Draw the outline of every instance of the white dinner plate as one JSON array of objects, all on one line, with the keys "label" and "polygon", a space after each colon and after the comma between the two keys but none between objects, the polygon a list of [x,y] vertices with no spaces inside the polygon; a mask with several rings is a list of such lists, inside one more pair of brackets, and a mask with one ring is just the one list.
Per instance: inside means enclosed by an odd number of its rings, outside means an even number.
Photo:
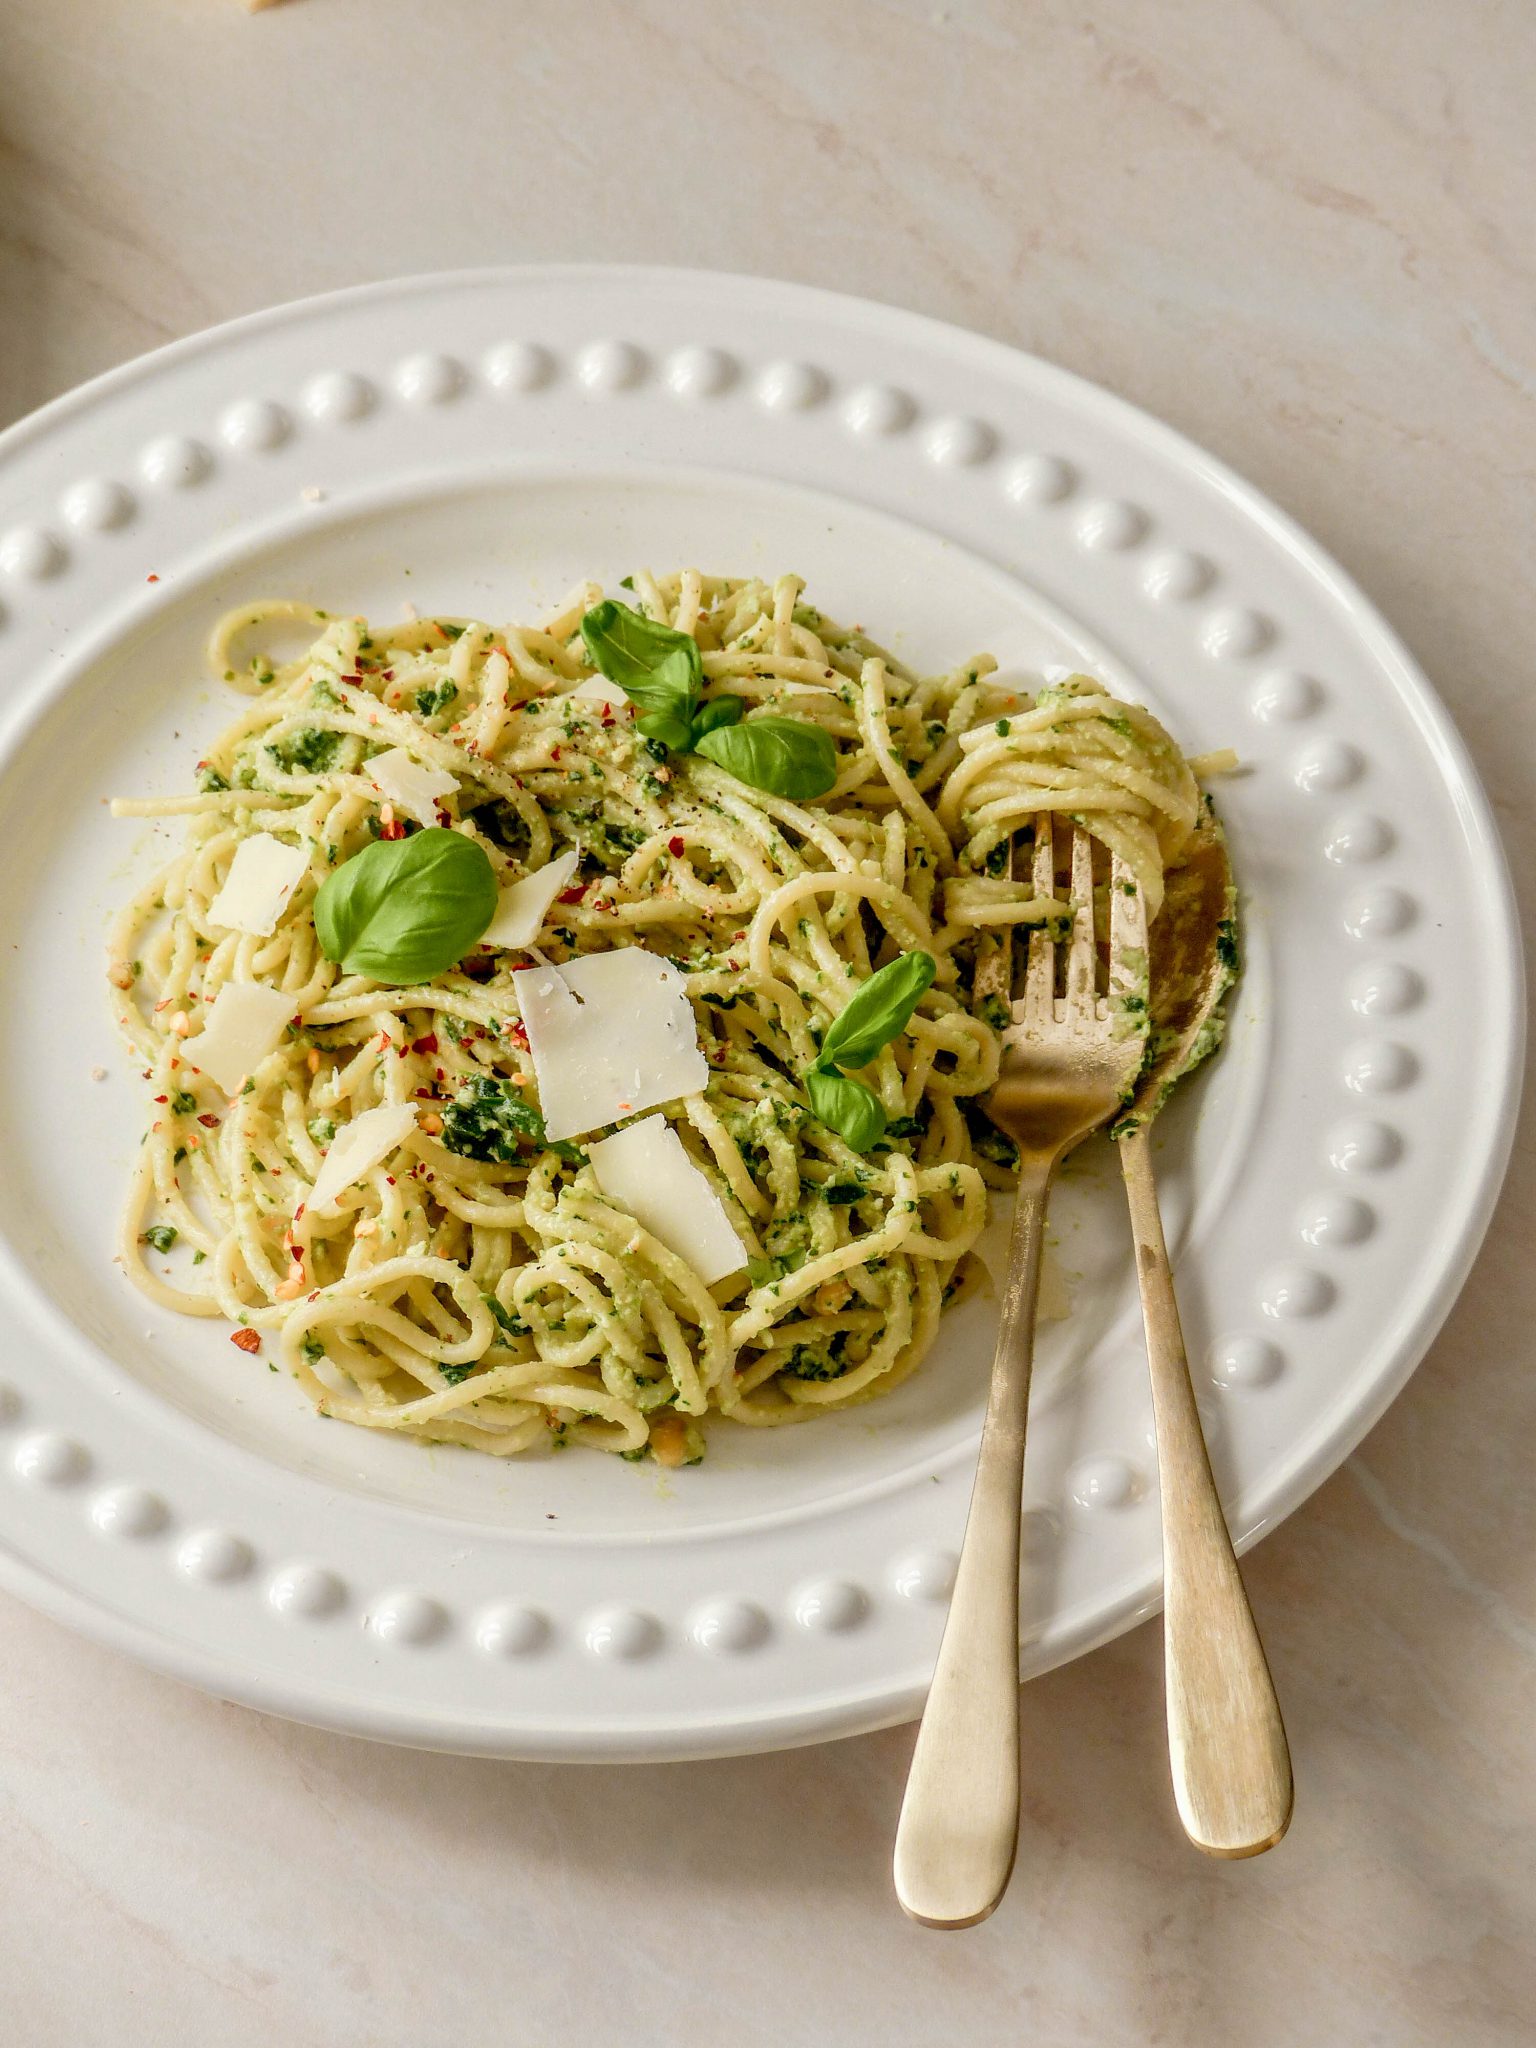
[{"label": "white dinner plate", "polygon": [[[1333,1469],[1404,1383],[1459,1288],[1491,1211],[1512,1129],[1523,1009],[1510,889],[1488,806],[1447,715],[1404,650],[1341,571],[1258,494],[1199,450],[1105,393],[1009,348],[891,309],[764,281],[640,269],[541,268],[408,281],[282,308],[167,348],[56,403],[0,438],[0,849],[6,928],[0,970],[0,1578],[90,1634],[222,1695],[324,1725],[421,1745],[509,1755],[604,1759],[749,1751],[867,1729],[914,1715],[933,1664],[966,1507],[990,1353],[991,1305],[958,1308],[921,1373],[885,1401],[788,1431],[715,1429],[704,1465],[670,1476],[580,1450],[505,1463],[326,1423],[217,1325],[152,1310],[111,1263],[113,1218],[145,1118],[145,1091],[113,1035],[103,981],[105,920],[165,844],[165,830],[110,820],[107,796],[184,789],[201,746],[233,713],[201,668],[206,628],[235,599],[284,593],[392,620],[405,606],[523,619],[589,573],[613,586],[633,566],[805,575],[811,601],[932,668],[986,648],[1026,677],[1071,663],[1152,704],[1189,751],[1233,744],[1246,765],[1221,793],[1245,905],[1247,963],[1225,1053],[1159,1126],[1159,1157],[1191,1351],[1233,1531],[1245,1544],[1273,1526]],[[1102,1140],[1071,1171],[1052,1218],[1074,1311],[1045,1332],[1027,1467],[1026,1669],[1036,1671],[1104,1640],[1156,1606],[1160,1558],[1148,1391],[1115,1161]]]}]

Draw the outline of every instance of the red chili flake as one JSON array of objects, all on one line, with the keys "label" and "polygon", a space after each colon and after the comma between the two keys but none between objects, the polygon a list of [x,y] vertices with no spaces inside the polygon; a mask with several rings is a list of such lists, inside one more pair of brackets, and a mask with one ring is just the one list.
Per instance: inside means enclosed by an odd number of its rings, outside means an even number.
[{"label": "red chili flake", "polygon": [[396,1185],[396,1177],[392,1175],[387,1175],[386,1178],[387,1184],[392,1186]]},{"label": "red chili flake", "polygon": [[439,1049],[439,1043],[435,1033],[428,1033],[413,1041],[410,1048],[413,1053],[425,1055],[435,1055]]},{"label": "red chili flake", "polygon": [[675,858],[681,858],[685,851],[685,839],[680,835],[673,835],[668,842],[668,851]]},{"label": "red chili flake", "polygon": [[381,1031],[378,1040],[378,1050],[382,1052],[387,1050],[392,1042],[387,1032]]},{"label": "red chili flake", "polygon": [[164,1104],[168,1102],[168,1095],[162,1094],[153,1098],[157,1104]]},{"label": "red chili flake", "polygon": [[552,761],[558,762],[561,757],[562,749],[558,745],[552,748],[551,757]]},{"label": "red chili flake", "polygon": [[206,1128],[212,1129],[218,1126],[220,1119],[215,1113],[205,1112],[198,1115],[197,1121]]},{"label": "red chili flake", "polygon": [[319,1291],[315,1290],[306,1296],[306,1301],[311,1303],[319,1299]]},{"label": "red chili flake", "polygon": [[305,1211],[305,1204],[301,1202],[296,1208],[294,1212],[293,1220],[295,1224],[301,1219]]},{"label": "red chili flake", "polygon": [[291,1026],[296,1029],[301,1028],[303,1022],[302,1013],[296,1013],[290,1020]]},{"label": "red chili flake", "polygon": [[403,839],[406,835],[406,827],[403,821],[397,819],[381,826],[380,833],[381,840],[394,841]]},{"label": "red chili flake", "polygon": [[157,583],[161,580],[157,573],[150,573],[147,577],[147,582],[152,584]]},{"label": "red chili flake", "polygon": [[560,893],[557,899],[559,903],[568,905],[580,903],[586,892],[589,885],[583,882]]},{"label": "red chili flake", "polygon": [[391,669],[383,671],[382,679],[387,682],[392,682],[394,679],[394,671]]},{"label": "red chili flake", "polygon": [[519,1020],[513,1020],[506,1025],[506,1033],[519,1047],[525,1050],[529,1048],[529,1041],[525,1025]]},{"label": "red chili flake", "polygon": [[232,1333],[230,1341],[243,1351],[252,1354],[259,1352],[261,1345],[260,1334],[254,1329],[246,1327],[239,1329]]},{"label": "red chili flake", "polygon": [[291,1258],[298,1263],[302,1264],[304,1257],[304,1251],[302,1247],[298,1245],[289,1246]]}]

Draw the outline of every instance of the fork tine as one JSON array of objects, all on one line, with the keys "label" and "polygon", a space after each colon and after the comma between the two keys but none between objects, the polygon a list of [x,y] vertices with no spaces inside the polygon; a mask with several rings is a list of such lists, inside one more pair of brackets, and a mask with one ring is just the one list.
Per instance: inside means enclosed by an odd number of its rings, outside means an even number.
[{"label": "fork tine", "polygon": [[[989,998],[995,997],[1011,1010],[1012,1006],[1014,974],[1014,929],[1006,925],[999,931],[983,931],[979,936],[972,983],[973,1007],[980,1012]],[[1006,877],[1011,881],[1015,872],[1016,839],[1011,835],[1007,843]]]},{"label": "fork tine", "polygon": [[1053,896],[1055,887],[1055,858],[1053,836],[1053,815],[1048,809],[1036,814],[1034,830],[1034,846],[1032,868],[1032,885],[1037,895]]},{"label": "fork tine", "polygon": [[1109,939],[1109,989],[1111,997],[1120,997],[1144,991],[1148,970],[1146,909],[1140,885],[1125,862],[1116,856],[1111,864]]},{"label": "fork tine", "polygon": [[1091,836],[1078,826],[1073,835],[1070,900],[1073,912],[1073,924],[1067,970],[1066,1008],[1069,1018],[1093,1014],[1095,1000],[1096,956]]},{"label": "fork tine", "polygon": [[[1047,1028],[1054,1020],[1055,945],[1047,927],[1033,929],[1029,937],[1023,1005],[1024,1023]],[[1052,897],[1055,889],[1054,845],[1051,812],[1042,810],[1035,816],[1032,885],[1035,896]]]},{"label": "fork tine", "polygon": [[972,979],[973,1008],[980,1011],[989,998],[999,998],[1004,1005],[1011,1005],[1012,987],[1012,941],[1010,928],[1003,927],[1001,933],[983,930],[978,938],[974,973]]}]

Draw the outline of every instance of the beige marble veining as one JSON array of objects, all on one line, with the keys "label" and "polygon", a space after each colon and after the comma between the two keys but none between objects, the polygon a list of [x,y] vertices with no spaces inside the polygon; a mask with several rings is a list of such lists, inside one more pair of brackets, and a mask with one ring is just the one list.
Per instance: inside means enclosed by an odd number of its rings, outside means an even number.
[{"label": "beige marble veining", "polygon": [[[9,0],[0,27],[0,417],[9,419],[101,368],[200,325],[303,292],[407,271],[517,259],[634,257],[771,272],[906,303],[1022,343],[1123,392],[1198,437],[1301,517],[1376,597],[1436,678],[1482,766],[1521,882],[1536,852],[1531,536],[1536,524],[1535,14],[1526,7],[1417,0],[1113,0],[786,1],[772,10],[706,0],[294,0],[251,16],[232,0]],[[147,1675],[6,1601],[0,1613],[0,2009],[17,2048],[175,2043],[572,2048],[611,2043],[1144,2048],[1490,2048],[1536,2035],[1536,1179],[1526,1141],[1470,1287],[1418,1377],[1347,1467],[1249,1560],[1250,1581],[1288,1712],[1300,1795],[1289,1841],[1253,1865],[1206,1864],[1177,1835],[1163,1769],[1157,1631],[1145,1629],[1025,1691],[1026,1825],[1018,1875],[1002,1913],[967,1937],[909,1929],[890,1899],[886,1863],[910,1734],[740,1762],[627,1770],[512,1767],[389,1751],[261,1719]]]}]

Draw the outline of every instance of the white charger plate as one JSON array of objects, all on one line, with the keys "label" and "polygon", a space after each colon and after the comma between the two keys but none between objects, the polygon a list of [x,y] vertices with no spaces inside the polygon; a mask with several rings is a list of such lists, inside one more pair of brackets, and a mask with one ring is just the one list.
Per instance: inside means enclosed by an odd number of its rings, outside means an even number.
[{"label": "white charger plate", "polygon": [[[107,795],[177,789],[233,705],[203,679],[201,642],[225,604],[279,592],[394,619],[403,607],[524,618],[588,573],[613,584],[635,565],[806,575],[812,600],[932,667],[987,648],[1020,674],[1083,665],[1155,706],[1189,750],[1235,744],[1247,767],[1222,793],[1245,904],[1247,965],[1225,1054],[1159,1126],[1159,1162],[1192,1356],[1232,1527],[1243,1544],[1272,1527],[1332,1470],[1400,1388],[1454,1299],[1489,1217],[1513,1129],[1523,1009],[1512,899],[1493,821],[1463,747],[1422,675],[1346,576],[1261,496],[1193,446],[1106,394],[1013,350],[899,311],[769,282],[643,269],[542,268],[414,280],[299,304],[190,339],[101,379],[0,436],[0,854],[7,924],[0,976],[0,1580],[83,1631],[222,1695],[315,1723],[424,1746],[519,1756],[612,1759],[765,1749],[899,1722],[921,1707],[962,1531],[990,1354],[990,1306],[959,1308],[920,1375],[885,1402],[790,1431],[715,1431],[705,1465],[672,1477],[580,1452],[506,1464],[327,1424],[215,1326],[151,1310],[110,1263],[113,1219],[146,1106],[111,1029],[102,979],[104,923],[167,836],[107,818]],[[1156,1607],[1161,1569],[1148,1396],[1115,1162],[1103,1144],[1079,1155],[1053,1214],[1075,1312],[1045,1333],[1027,1467],[1025,1667],[1035,1672],[1104,1640]]]}]

